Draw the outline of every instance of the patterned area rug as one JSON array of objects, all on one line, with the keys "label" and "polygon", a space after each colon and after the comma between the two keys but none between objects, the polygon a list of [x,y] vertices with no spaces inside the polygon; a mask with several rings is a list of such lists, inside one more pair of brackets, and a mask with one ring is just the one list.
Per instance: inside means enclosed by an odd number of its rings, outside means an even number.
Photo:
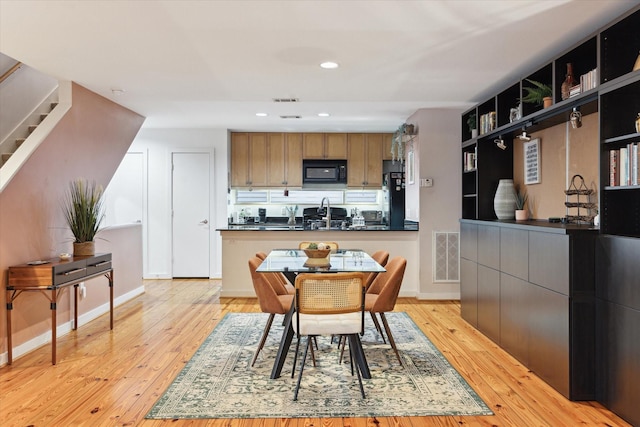
[{"label": "patterned area rug", "polygon": [[268,315],[262,313],[240,314],[233,313],[225,316],[147,415],[150,419],[243,418],[307,418],[394,416],[464,415],[492,415],[491,411],[414,323],[406,313],[389,313],[387,316],[406,368],[400,367],[392,348],[383,342],[367,314],[366,332],[362,339],[372,378],[364,381],[366,400],[361,398],[356,376],[351,376],[348,359],[339,365],[337,344],[330,344],[330,337],[319,337],[316,358],[318,368],[314,368],[309,357],[306,364],[297,403],[292,400],[297,374],[293,380],[291,374],[295,337],[280,379],[269,379],[282,331],[282,316],[277,316],[264,349],[253,368],[250,364]]}]

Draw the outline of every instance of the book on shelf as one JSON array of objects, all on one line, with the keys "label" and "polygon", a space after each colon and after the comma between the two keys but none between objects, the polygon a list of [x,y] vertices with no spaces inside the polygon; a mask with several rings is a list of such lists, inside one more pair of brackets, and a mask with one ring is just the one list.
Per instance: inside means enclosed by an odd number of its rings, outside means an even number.
[{"label": "book on shelf", "polygon": [[593,89],[597,86],[598,81],[597,72],[597,68],[596,68],[580,76],[580,82],[581,92],[584,92]]},{"label": "book on shelf", "polygon": [[476,169],[476,153],[474,152],[465,152],[464,155],[464,171],[472,171]]},{"label": "book on shelf", "polygon": [[610,150],[609,157],[609,186],[631,186],[640,185],[640,179],[638,176],[638,146],[640,143],[630,143],[625,146],[615,150]]},{"label": "book on shelf", "polygon": [[579,83],[578,85],[572,86],[570,89],[569,93],[569,97],[573,97],[579,95],[582,91],[582,87]]},{"label": "book on shelf", "polygon": [[496,128],[496,114],[495,110],[480,116],[480,129],[479,133],[482,135],[492,131]]}]

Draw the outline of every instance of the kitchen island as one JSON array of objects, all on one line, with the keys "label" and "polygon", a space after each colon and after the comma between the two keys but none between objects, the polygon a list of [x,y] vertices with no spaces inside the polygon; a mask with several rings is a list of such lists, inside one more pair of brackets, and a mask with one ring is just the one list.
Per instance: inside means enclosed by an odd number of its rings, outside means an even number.
[{"label": "kitchen island", "polygon": [[419,292],[419,234],[416,226],[409,225],[403,230],[390,230],[385,226],[375,225],[385,229],[328,229],[306,230],[300,226],[250,224],[252,225],[233,225],[218,229],[222,238],[222,286],[221,297],[250,297],[255,295],[248,267],[248,260],[258,252],[269,253],[272,249],[285,248],[297,248],[300,241],[313,241],[317,242],[328,241],[337,242],[342,249],[361,249],[371,254],[378,250],[387,250],[390,254],[390,258],[401,256],[407,259],[407,266],[399,296],[416,297]]}]

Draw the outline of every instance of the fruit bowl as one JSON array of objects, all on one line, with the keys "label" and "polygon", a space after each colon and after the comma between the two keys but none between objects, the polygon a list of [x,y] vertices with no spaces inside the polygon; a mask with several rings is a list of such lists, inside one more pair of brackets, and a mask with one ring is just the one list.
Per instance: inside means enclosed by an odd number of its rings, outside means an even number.
[{"label": "fruit bowl", "polygon": [[325,258],[328,256],[331,251],[330,247],[329,249],[304,249],[304,251],[308,258]]}]

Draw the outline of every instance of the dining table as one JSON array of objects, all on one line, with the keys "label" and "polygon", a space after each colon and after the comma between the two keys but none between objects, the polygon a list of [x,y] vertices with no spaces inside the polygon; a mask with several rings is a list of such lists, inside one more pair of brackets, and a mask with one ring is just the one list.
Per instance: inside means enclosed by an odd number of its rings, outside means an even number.
[{"label": "dining table", "polygon": [[[326,274],[344,272],[352,272],[375,273],[386,272],[385,268],[378,263],[366,252],[360,249],[338,249],[330,253],[327,258],[308,258],[304,250],[296,249],[274,249],[266,257],[256,271],[260,273],[283,273],[290,283],[295,286],[295,277],[301,273],[311,273]],[[294,302],[289,312],[285,317],[283,333],[270,377],[272,379],[280,377],[294,334],[292,320],[295,307]],[[355,361],[362,373],[362,377],[370,380],[371,376],[362,347],[358,346],[355,350]]]}]

